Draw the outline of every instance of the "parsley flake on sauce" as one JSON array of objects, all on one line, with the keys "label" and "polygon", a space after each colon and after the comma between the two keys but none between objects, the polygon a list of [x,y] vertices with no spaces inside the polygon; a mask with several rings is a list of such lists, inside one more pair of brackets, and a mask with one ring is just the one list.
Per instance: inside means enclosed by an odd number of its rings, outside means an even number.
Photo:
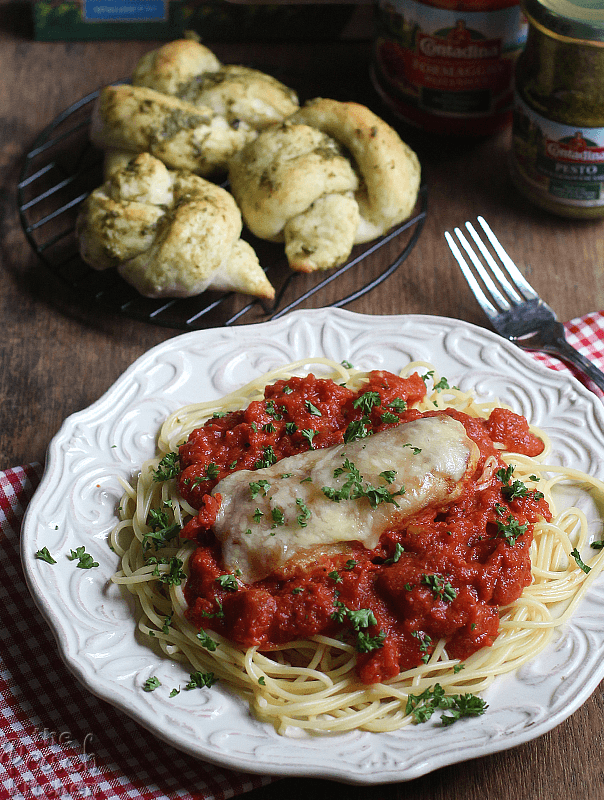
[{"label": "parsley flake on sauce", "polygon": [[379,393],[374,391],[367,391],[353,401],[353,407],[356,409],[360,409],[364,415],[368,415],[373,408],[381,405],[381,399]]},{"label": "parsley flake on sauce", "polygon": [[498,536],[504,538],[509,546],[514,546],[520,536],[521,536],[529,529],[527,524],[522,524],[515,518],[509,515],[505,524],[502,520],[497,520]]},{"label": "parsley flake on sauce", "polygon": [[224,574],[216,577],[216,582],[224,589],[231,591],[237,591],[239,587],[236,578],[233,574]]},{"label": "parsley flake on sauce", "polygon": [[437,598],[447,601],[453,601],[458,594],[448,581],[447,583],[442,576],[435,574],[424,574],[422,576],[421,583],[429,587]]},{"label": "parsley flake on sauce", "polygon": [[263,454],[261,458],[254,464],[255,469],[259,469],[269,467],[277,462],[277,458],[272,447],[273,446],[268,446],[263,449]]},{"label": "parsley flake on sauce", "polygon": [[55,564],[57,563],[50,553],[47,547],[43,547],[35,553],[35,558],[42,560],[50,564]]},{"label": "parsley flake on sauce", "polygon": [[300,430],[300,434],[308,441],[309,445],[309,449],[313,450],[316,448],[313,444],[313,438],[317,435],[317,431],[310,429],[304,429]]},{"label": "parsley flake on sauce", "polygon": [[309,413],[314,416],[322,416],[322,413],[318,407],[308,400],[305,403],[306,408]]}]

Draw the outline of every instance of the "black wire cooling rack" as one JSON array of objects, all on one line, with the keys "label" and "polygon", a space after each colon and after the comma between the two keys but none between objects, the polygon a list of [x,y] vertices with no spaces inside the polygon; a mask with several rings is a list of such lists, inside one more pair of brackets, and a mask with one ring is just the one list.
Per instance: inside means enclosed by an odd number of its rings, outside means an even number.
[{"label": "black wire cooling rack", "polygon": [[[264,242],[244,233],[256,251],[268,277],[276,290],[276,299],[270,304],[235,293],[206,292],[193,298],[179,299],[149,299],[143,297],[120,277],[116,270],[96,271],[84,263],[79,254],[75,225],[79,206],[92,190],[103,183],[103,153],[90,144],[88,132],[93,105],[99,93],[94,91],[69,107],[43,130],[26,156],[18,186],[18,203],[20,218],[26,237],[41,260],[80,301],[135,319],[175,329],[186,330],[275,319],[295,308],[330,306],[342,307],[371,291],[394,273],[411,252],[423,229],[427,207],[427,188],[422,185],[415,212],[411,218],[379,240],[355,247],[348,262],[334,270],[306,275],[295,273],[288,268],[283,246]],[[338,278],[351,270],[357,284],[355,291],[343,297],[335,296]],[[371,257],[384,247],[390,263],[384,268],[384,260]]]}]

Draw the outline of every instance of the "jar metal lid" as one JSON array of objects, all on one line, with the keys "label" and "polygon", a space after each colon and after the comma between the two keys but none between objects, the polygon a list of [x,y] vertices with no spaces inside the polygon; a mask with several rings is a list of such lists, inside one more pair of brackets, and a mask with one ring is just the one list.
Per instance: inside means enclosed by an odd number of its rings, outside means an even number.
[{"label": "jar metal lid", "polygon": [[604,44],[604,6],[601,0],[523,0],[522,4],[526,13],[537,25],[554,34],[572,40],[578,39],[595,44]]}]

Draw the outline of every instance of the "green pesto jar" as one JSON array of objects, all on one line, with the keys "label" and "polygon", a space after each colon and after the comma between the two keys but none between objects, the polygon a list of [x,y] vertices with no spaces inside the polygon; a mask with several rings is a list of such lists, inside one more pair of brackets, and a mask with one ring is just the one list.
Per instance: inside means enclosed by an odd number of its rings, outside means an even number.
[{"label": "green pesto jar", "polygon": [[522,7],[529,23],[527,43],[516,65],[514,110],[510,159],[511,178],[518,189],[540,207],[563,216],[588,219],[604,217],[604,6],[601,0],[522,0]]}]

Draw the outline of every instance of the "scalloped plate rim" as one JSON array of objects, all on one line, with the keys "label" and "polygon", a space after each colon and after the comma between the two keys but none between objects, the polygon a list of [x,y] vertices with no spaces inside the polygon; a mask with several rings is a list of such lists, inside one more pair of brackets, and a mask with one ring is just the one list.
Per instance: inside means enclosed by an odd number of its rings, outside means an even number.
[{"label": "scalloped plate rim", "polygon": [[[592,693],[604,676],[604,663],[600,673],[595,671],[584,682],[580,691],[560,710],[539,724],[536,730],[531,728],[499,741],[485,741],[481,746],[471,742],[452,755],[444,751],[402,772],[398,769],[379,769],[351,774],[350,767],[315,765],[309,762],[293,766],[285,762],[259,763],[253,754],[246,760],[241,753],[232,756],[209,749],[187,738],[165,733],[127,700],[112,693],[110,683],[102,680],[68,651],[67,632],[62,627],[53,605],[40,591],[33,568],[33,550],[22,546],[21,557],[27,584],[36,605],[48,623],[57,643],[60,655],[69,670],[91,693],[121,710],[158,738],[182,751],[221,767],[253,773],[276,776],[325,778],[354,785],[368,785],[412,780],[442,767],[512,748],[543,735],[561,723],[579,708]],[[240,336],[293,324],[299,319],[315,319],[320,325],[339,317],[369,329],[378,322],[414,324],[419,326],[440,324],[446,328],[460,327],[470,332],[474,331],[508,353],[542,377],[565,382],[590,405],[604,432],[604,410],[597,397],[571,375],[554,371],[490,330],[458,319],[423,314],[401,315],[367,315],[336,308],[297,310],[276,320],[226,328],[201,330],[182,333],[163,341],[138,357],[95,402],[67,417],[49,444],[44,474],[25,513],[22,529],[22,545],[35,538],[32,521],[38,501],[51,486],[59,465],[59,448],[67,432],[100,409],[151,359],[161,353],[186,344],[212,337],[218,332],[225,334],[235,343]],[[351,734],[303,739],[306,744],[313,741],[325,744]],[[396,734],[362,734],[371,737],[392,736]],[[455,728],[456,735],[463,740],[463,731]],[[288,743],[299,741],[288,739]]]}]

